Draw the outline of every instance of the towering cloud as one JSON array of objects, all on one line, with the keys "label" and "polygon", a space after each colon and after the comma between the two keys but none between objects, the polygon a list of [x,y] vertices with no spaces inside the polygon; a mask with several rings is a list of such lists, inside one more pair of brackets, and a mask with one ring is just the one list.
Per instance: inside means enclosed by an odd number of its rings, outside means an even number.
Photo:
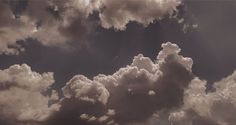
[{"label": "towering cloud", "polygon": [[65,96],[62,102],[62,110],[50,120],[45,123],[48,124],[54,124],[61,125],[68,124],[68,120],[69,119],[71,120],[70,125],[79,124],[103,124],[112,125],[119,124],[123,125],[144,122],[150,120],[156,112],[164,110],[170,111],[174,108],[181,106],[183,102],[184,90],[194,77],[191,71],[192,61],[190,58],[184,57],[179,55],[180,49],[176,44],[172,44],[168,42],[162,45],[163,49],[158,56],[157,62],[153,62],[147,57],[145,57],[141,54],[135,57],[132,64],[120,69],[116,73],[107,76],[102,74],[95,77],[91,80],[82,75],[74,76],[62,89]]},{"label": "towering cloud", "polygon": [[[66,0],[68,1],[60,0],[2,0],[0,3],[0,20],[0,53],[11,54],[17,54],[24,49],[15,41],[21,40],[25,40],[27,38],[32,38],[36,39],[44,45],[49,46],[57,46],[66,45],[67,42],[76,42],[80,41],[93,29],[92,26],[97,24],[98,21],[101,25],[101,26],[105,28],[109,28],[113,27],[119,30],[124,30],[126,26],[130,21],[134,21],[142,24],[147,25],[151,23],[156,20],[160,20],[163,16],[167,15],[175,10],[178,5],[180,4],[180,0],[119,0],[121,1],[113,0]],[[99,14],[99,20],[90,20],[89,16],[95,12]]]},{"label": "towering cloud", "polygon": [[235,107],[234,91],[235,85],[235,73],[228,77],[214,84],[214,90],[207,92],[207,85],[206,81],[201,80],[192,74],[191,69],[193,64],[192,59],[179,55],[180,49],[176,44],[168,43],[162,44],[163,50],[158,54],[156,63],[140,54],[134,58],[132,64],[122,68],[112,75],[98,75],[91,80],[82,75],[74,76],[63,88],[63,92],[65,96],[62,102],[62,110],[48,120],[44,123],[47,125],[54,124],[62,125],[69,124],[74,125],[78,124],[89,125],[157,125],[155,124],[167,125],[232,125],[236,122],[234,118],[236,112]]}]

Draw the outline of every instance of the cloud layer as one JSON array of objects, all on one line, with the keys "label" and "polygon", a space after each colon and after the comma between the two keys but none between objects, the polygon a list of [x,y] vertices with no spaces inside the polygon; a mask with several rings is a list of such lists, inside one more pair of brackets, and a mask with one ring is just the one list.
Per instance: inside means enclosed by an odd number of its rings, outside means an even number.
[{"label": "cloud layer", "polygon": [[236,114],[235,85],[235,72],[231,75],[215,83],[211,91],[207,91],[207,82],[196,77],[191,70],[193,62],[191,58],[181,56],[179,54],[181,50],[177,45],[167,42],[162,45],[162,51],[160,51],[155,62],[141,54],[134,57],[132,64],[120,69],[112,75],[103,75],[101,74],[90,79],[82,75],[77,75],[67,82],[62,89],[63,96],[58,100],[57,92],[48,88],[54,83],[52,73],[46,73],[40,74],[32,71],[28,65],[14,65],[9,68],[4,70],[0,70],[0,105],[1,109],[0,114],[2,119],[0,121],[7,125],[26,124],[53,125],[51,124],[64,125],[68,124],[73,125],[81,124],[86,125],[156,125],[154,124],[168,125],[234,125],[236,121],[234,117]]},{"label": "cloud layer", "polygon": [[[114,28],[118,30],[124,30],[127,24],[131,21],[137,22],[144,25],[148,25],[156,20],[160,20],[164,16],[169,14],[176,10],[176,7],[182,2],[179,0],[149,0],[145,1],[141,0],[123,0],[119,1],[113,0],[70,0],[66,1],[62,0],[39,0],[41,1],[33,0],[1,0],[0,5],[0,53],[11,54],[17,54],[21,51],[23,51],[23,48],[16,41],[23,40],[30,38],[36,39],[44,45],[49,46],[60,46],[65,45],[69,42],[76,42],[80,41],[93,29],[93,25],[101,24],[102,27],[107,28]],[[90,20],[89,16],[95,13],[98,13],[99,19],[97,20]]]}]

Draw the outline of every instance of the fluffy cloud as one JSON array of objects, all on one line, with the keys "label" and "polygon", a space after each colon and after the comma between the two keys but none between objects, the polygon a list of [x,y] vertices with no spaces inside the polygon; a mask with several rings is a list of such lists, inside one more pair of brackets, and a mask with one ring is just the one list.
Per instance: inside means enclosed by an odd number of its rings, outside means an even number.
[{"label": "fluffy cloud", "polygon": [[100,16],[102,26],[105,28],[109,28],[113,27],[116,29],[118,29],[122,30],[126,28],[126,23],[127,25],[130,21],[134,21],[144,25],[147,25],[155,21],[155,20],[159,20],[164,16],[170,13],[172,13],[181,2],[181,0],[130,0],[118,0],[120,1],[114,0],[103,0],[103,7],[104,7],[101,11],[99,16]]},{"label": "fluffy cloud", "polygon": [[21,123],[22,122],[30,121],[39,122],[47,119],[50,115],[59,110],[60,106],[59,104],[53,104],[58,99],[57,94],[54,90],[51,94],[47,94],[50,84],[54,83],[53,74],[51,73],[38,74],[38,73],[32,71],[29,66],[24,64],[22,65],[14,65],[4,70],[0,70],[0,108],[1,108],[0,112],[1,120],[8,119],[11,121],[17,121]]},{"label": "fluffy cloud", "polygon": [[[182,125],[183,125],[182,120],[187,121],[187,124],[183,124],[187,125],[191,124],[195,125],[194,121],[195,117],[199,117],[207,119],[209,121],[215,121],[211,124],[218,125],[234,125],[236,122],[235,118],[236,112],[236,102],[235,98],[236,94],[235,92],[236,88],[236,84],[235,80],[236,76],[236,72],[233,73],[233,74],[225,78],[220,81],[215,83],[214,86],[215,91],[211,92],[206,92],[206,81],[203,81],[197,78],[196,78],[190,83],[189,87],[185,91],[184,100],[184,104],[181,110],[175,115],[172,114],[172,118],[174,122],[178,122]],[[178,115],[180,112],[183,114],[182,116]],[[207,123],[205,124],[201,124],[204,125],[208,125]],[[190,112],[195,112],[193,113],[188,113]]]},{"label": "fluffy cloud", "polygon": [[[50,120],[46,122],[47,125],[52,124],[63,125],[67,123],[68,125],[67,119],[71,119],[70,124],[105,124],[109,125],[122,124],[122,125],[140,122],[145,122],[157,112],[164,109],[168,110],[180,106],[183,102],[183,98],[184,90],[193,78],[193,75],[189,69],[192,65],[192,59],[185,57],[179,55],[180,51],[179,47],[175,44],[168,42],[162,45],[163,49],[157,57],[157,61],[153,62],[151,59],[140,54],[134,58],[132,64],[120,69],[112,75],[103,75],[101,74],[95,77],[91,80],[82,75],[74,76],[62,89],[65,97],[62,102],[62,110]],[[60,119],[59,121],[54,119]]]},{"label": "fluffy cloud", "polygon": [[207,81],[202,80],[192,74],[191,70],[193,62],[190,58],[179,55],[181,49],[175,44],[168,42],[162,45],[162,51],[160,51],[155,62],[141,54],[134,57],[133,62],[125,67],[120,69],[112,75],[103,75],[101,74],[90,79],[82,75],[77,75],[67,82],[62,89],[63,98],[58,102],[58,97],[55,90],[48,94],[48,88],[54,81],[51,73],[38,74],[32,71],[27,65],[15,65],[7,69],[0,71],[0,95],[1,117],[8,119],[13,120],[22,125],[30,123],[44,125],[50,125],[55,124],[60,125],[64,125],[68,124],[73,125],[81,124],[86,125],[157,125],[155,124],[165,125],[234,125],[236,121],[234,117],[236,114],[236,106],[235,93],[236,83],[235,85],[236,72],[229,76],[213,84],[213,90],[207,92]]},{"label": "fluffy cloud", "polygon": [[55,124],[61,125],[68,124],[68,119],[71,120],[70,124],[99,125],[157,125],[155,124],[167,125],[232,125],[236,122],[234,118],[236,112],[235,107],[235,73],[232,75],[218,82],[214,83],[214,90],[207,92],[207,82],[199,79],[191,72],[193,62],[191,58],[181,56],[179,54],[181,50],[177,45],[168,42],[163,44],[162,45],[162,51],[160,51],[155,62],[154,63],[151,59],[140,54],[134,58],[132,64],[120,69],[112,75],[98,75],[91,80],[82,75],[77,75],[70,80],[63,89],[65,97],[62,102],[62,110],[52,117],[51,120],[45,122],[46,125]]},{"label": "fluffy cloud", "polygon": [[80,75],[76,76],[74,76],[67,84],[63,89],[64,95],[67,98],[71,98],[72,96],[81,100],[85,101],[89,101],[93,103],[96,101],[99,101],[103,103],[104,104],[106,104],[109,97],[109,93],[108,91],[104,86],[104,85],[98,82],[94,82],[90,80],[84,76]]},{"label": "fluffy cloud", "polygon": [[[65,43],[72,42],[83,41],[84,37],[91,31],[93,26],[100,22],[101,26],[105,28],[109,28],[113,27],[119,30],[123,30],[130,21],[134,21],[142,24],[147,25],[153,22],[153,21],[161,19],[164,16],[174,11],[179,4],[180,4],[180,0],[149,0],[145,1],[141,0],[119,0],[121,1],[113,0],[66,0],[68,1],[60,0],[28,0],[24,1],[18,0],[4,0],[0,2],[0,49],[0,54],[4,53],[7,54],[18,54],[19,52],[25,50],[16,42],[20,40],[24,40],[28,38],[32,38],[36,39],[44,45],[49,46],[63,46],[68,45]],[[89,16],[95,12],[99,13],[99,20],[90,20]]]}]

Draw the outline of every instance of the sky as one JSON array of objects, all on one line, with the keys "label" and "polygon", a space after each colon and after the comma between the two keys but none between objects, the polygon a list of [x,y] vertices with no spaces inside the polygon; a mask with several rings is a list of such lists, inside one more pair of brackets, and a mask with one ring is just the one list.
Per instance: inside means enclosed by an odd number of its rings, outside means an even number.
[{"label": "sky", "polygon": [[236,19],[234,15],[236,11],[236,1],[232,0],[67,0],[0,0],[0,124],[11,125],[144,125],[236,125],[236,103],[236,72],[235,45]]}]

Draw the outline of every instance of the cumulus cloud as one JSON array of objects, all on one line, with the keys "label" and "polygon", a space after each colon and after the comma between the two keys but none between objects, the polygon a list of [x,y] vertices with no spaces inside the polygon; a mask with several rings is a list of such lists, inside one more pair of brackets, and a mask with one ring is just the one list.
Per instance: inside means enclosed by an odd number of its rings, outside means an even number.
[{"label": "cumulus cloud", "polygon": [[91,80],[82,75],[74,76],[62,89],[65,97],[62,102],[62,110],[45,122],[46,125],[54,124],[63,125],[68,124],[68,119],[70,119],[70,124],[97,125],[157,125],[155,124],[165,125],[232,125],[236,123],[234,117],[236,112],[235,107],[235,96],[234,92],[235,84],[235,73],[228,77],[218,82],[214,83],[214,90],[207,92],[207,82],[196,77],[191,70],[193,63],[191,58],[180,56],[181,49],[175,44],[168,42],[163,44],[162,45],[162,51],[160,51],[155,62],[154,63],[151,59],[140,54],[134,57],[133,62],[125,67],[120,69],[112,75],[98,75]]},{"label": "cumulus cloud", "polygon": [[[145,0],[147,1],[139,0],[119,0],[121,1],[113,0],[66,0],[68,1],[60,0],[2,0],[0,3],[1,10],[0,8],[0,54],[4,53],[7,54],[18,54],[19,52],[25,50],[15,41],[24,40],[27,38],[32,38],[36,39],[44,45],[49,46],[64,46],[69,42],[74,42],[83,41],[84,37],[92,30],[93,25],[96,25],[98,21],[101,25],[101,26],[105,28],[109,28],[113,27],[119,30],[124,30],[126,26],[130,21],[134,21],[140,23],[144,25],[148,25],[156,20],[160,20],[164,16],[174,11],[181,2],[180,0]],[[96,12],[99,16],[99,20],[90,20],[89,16]]]},{"label": "cumulus cloud", "polygon": [[[177,115],[172,117],[174,122],[179,122],[183,125],[182,121],[184,120],[194,125],[196,124],[192,122],[195,116],[199,117],[204,118],[210,121],[214,121],[214,125],[232,125],[236,123],[235,117],[236,113],[236,105],[235,96],[236,96],[235,92],[236,84],[235,85],[236,72],[233,73],[233,74],[225,78],[220,81],[215,83],[214,86],[215,91],[206,93],[206,81],[200,80],[199,78],[195,78],[190,84],[188,88],[188,89],[185,90],[184,100],[184,104],[182,108],[179,112],[182,112],[183,116],[181,116]],[[189,111],[194,112],[194,113],[190,114]],[[202,124],[205,125],[209,125],[207,124]]]},{"label": "cumulus cloud", "polygon": [[181,49],[175,44],[169,42],[162,44],[162,48],[157,57],[156,61],[152,61],[151,59],[140,54],[134,57],[133,62],[129,65],[120,69],[112,75],[105,75],[101,74],[90,79],[82,75],[77,75],[67,82],[62,89],[63,96],[58,103],[57,91],[53,91],[45,95],[45,91],[48,91],[48,88],[54,81],[51,73],[39,74],[33,71],[26,65],[14,65],[7,69],[0,71],[0,104],[1,108],[0,113],[1,117],[8,119],[13,120],[22,125],[30,123],[42,125],[50,125],[54,124],[59,125],[76,125],[80,124],[87,125],[157,125],[155,124],[165,125],[234,125],[236,122],[235,118],[236,110],[235,90],[236,86],[235,82],[236,72],[229,76],[213,84],[213,90],[207,92],[207,81],[202,80],[193,74],[191,70],[193,62],[191,58],[185,57],[180,55]]},{"label": "cumulus cloud", "polygon": [[193,77],[191,71],[192,61],[190,58],[179,55],[180,51],[179,47],[175,44],[168,42],[162,45],[163,49],[157,57],[157,61],[153,62],[151,59],[140,54],[134,58],[132,64],[120,69],[112,75],[103,75],[101,74],[95,77],[91,80],[82,75],[75,75],[62,89],[65,97],[62,102],[62,110],[44,124],[50,124],[65,125],[69,118],[70,120],[69,124],[81,124],[85,125],[90,124],[101,124],[114,125],[119,124],[124,125],[148,121],[155,113],[164,109],[169,110],[182,105],[184,90],[191,81]]},{"label": "cumulus cloud", "polygon": [[134,21],[144,25],[147,25],[155,21],[155,20],[159,20],[164,16],[173,12],[176,8],[181,2],[181,0],[130,0],[118,0],[120,1],[114,0],[103,0],[103,7],[104,7],[101,11],[99,16],[100,16],[102,26],[105,28],[109,28],[114,27],[114,28],[122,30],[126,28],[126,23],[127,25],[130,21]]},{"label": "cumulus cloud", "polygon": [[1,115],[0,121],[8,119],[10,121],[18,121],[19,123],[29,121],[39,122],[47,119],[50,115],[59,110],[60,105],[55,103],[48,104],[51,102],[55,102],[58,98],[56,91],[53,91],[52,94],[46,94],[46,91],[48,91],[49,87],[54,81],[52,73],[46,73],[40,74],[32,71],[28,65],[24,64],[22,65],[14,65],[4,70],[0,70],[0,117]]}]

